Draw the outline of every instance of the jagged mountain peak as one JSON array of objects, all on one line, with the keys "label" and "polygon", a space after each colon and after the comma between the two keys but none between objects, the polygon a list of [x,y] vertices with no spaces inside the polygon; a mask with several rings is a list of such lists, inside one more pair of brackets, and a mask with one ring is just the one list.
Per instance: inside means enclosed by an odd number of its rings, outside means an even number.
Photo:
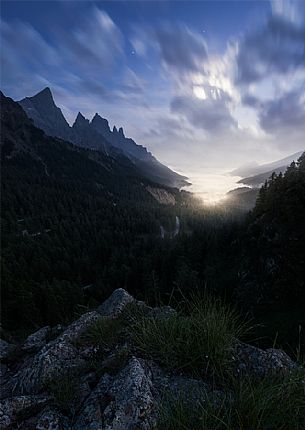
[{"label": "jagged mountain peak", "polygon": [[52,98],[53,101],[53,95],[51,91],[50,87],[45,87],[44,89],[39,92],[34,96],[32,97],[39,97],[37,96],[44,97],[48,97]]},{"label": "jagged mountain peak", "polygon": [[120,127],[119,130],[119,134],[120,134],[124,137],[125,137],[123,129],[123,127]]},{"label": "jagged mountain peak", "polygon": [[50,88],[48,86],[33,96],[30,97],[26,97],[26,98],[22,100],[31,100],[29,101],[36,103],[34,104],[44,105],[45,108],[57,108],[54,101],[53,95]]},{"label": "jagged mountain peak", "polygon": [[88,126],[90,123],[88,119],[86,119],[84,115],[80,112],[78,112],[77,116],[73,125],[73,127]]},{"label": "jagged mountain peak", "polygon": [[91,122],[96,121],[101,121],[105,122],[104,121],[108,123],[108,120],[100,116],[100,114],[96,112],[94,116],[95,117],[93,117]]},{"label": "jagged mountain peak", "polygon": [[71,140],[70,132],[70,128],[60,108],[56,106],[52,93],[48,86],[41,91],[31,97],[27,97],[19,101],[19,103],[25,111],[28,116],[33,120],[36,126],[44,130],[47,135],[60,137],[64,139]]},{"label": "jagged mountain peak", "polygon": [[109,131],[110,131],[110,129],[109,125],[108,120],[102,117],[97,113],[96,112],[93,118],[92,117],[91,123],[94,127],[98,127],[98,128],[102,127],[102,129]]}]

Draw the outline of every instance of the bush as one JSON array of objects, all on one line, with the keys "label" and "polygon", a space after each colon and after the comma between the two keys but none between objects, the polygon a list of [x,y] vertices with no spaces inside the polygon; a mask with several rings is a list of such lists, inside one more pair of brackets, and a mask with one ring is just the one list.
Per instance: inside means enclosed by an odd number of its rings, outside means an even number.
[{"label": "bush", "polygon": [[218,300],[214,300],[208,297],[197,298],[188,303],[189,310],[188,314],[180,312],[166,318],[143,317],[132,326],[132,337],[138,351],[154,359],[169,369],[179,371],[185,371],[196,375],[219,374],[230,367],[231,352],[234,346],[235,340],[244,333],[246,328],[245,324],[240,322],[236,313]]}]

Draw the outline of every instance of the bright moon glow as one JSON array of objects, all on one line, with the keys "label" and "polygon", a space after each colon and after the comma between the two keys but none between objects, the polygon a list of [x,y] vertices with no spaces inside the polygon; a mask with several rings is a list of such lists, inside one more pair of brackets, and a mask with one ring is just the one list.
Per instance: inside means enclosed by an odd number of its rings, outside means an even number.
[{"label": "bright moon glow", "polygon": [[199,99],[204,100],[207,98],[206,95],[204,88],[200,86],[196,85],[194,85],[193,88],[193,92],[195,96]]}]

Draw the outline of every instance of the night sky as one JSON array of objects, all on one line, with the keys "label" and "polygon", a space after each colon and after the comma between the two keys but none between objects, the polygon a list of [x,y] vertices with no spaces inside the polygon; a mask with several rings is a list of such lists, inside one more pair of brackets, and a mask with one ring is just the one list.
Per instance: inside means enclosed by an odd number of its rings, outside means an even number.
[{"label": "night sky", "polygon": [[89,2],[79,1],[2,1],[1,35],[2,41],[1,57],[2,65],[1,88],[5,94],[17,100],[34,94],[47,86],[51,88],[56,102],[72,125],[78,110],[90,119],[96,111],[109,120],[110,125],[124,126],[125,134],[148,148],[163,162],[190,177],[196,190],[216,198],[231,187],[232,178],[223,174],[236,167],[245,164],[269,162],[304,149],[305,121],[305,2],[284,0],[271,2],[195,1],[191,2],[177,1],[168,2],[128,1]]}]

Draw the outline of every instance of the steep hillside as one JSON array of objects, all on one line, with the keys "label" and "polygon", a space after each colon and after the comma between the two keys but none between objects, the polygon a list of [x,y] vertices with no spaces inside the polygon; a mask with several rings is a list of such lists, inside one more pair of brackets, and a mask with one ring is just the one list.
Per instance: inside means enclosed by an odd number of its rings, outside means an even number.
[{"label": "steep hillside", "polygon": [[255,205],[257,197],[259,190],[258,188],[243,187],[239,187],[228,192],[223,202],[223,205],[229,207],[241,210],[247,212],[251,210]]},{"label": "steep hillside", "polygon": [[242,258],[244,275],[243,280],[246,287],[241,292],[246,300],[255,297],[257,303],[266,304],[270,303],[288,306],[289,303],[305,307],[305,231],[304,227],[305,205],[305,152],[296,163],[292,163],[284,174],[273,174],[267,183],[260,189],[256,205],[249,218],[249,223]]},{"label": "steep hillside", "polygon": [[[63,319],[76,310],[75,306],[86,302],[82,287],[98,280],[103,286],[99,291],[106,291],[123,282],[133,283],[135,290],[141,282],[141,275],[135,282],[129,268],[121,264],[124,258],[136,265],[136,255],[143,259],[143,248],[147,246],[152,237],[158,238],[160,234],[160,220],[164,221],[169,217],[173,218],[185,197],[176,189],[164,189],[175,202],[174,206],[160,205],[148,187],[161,189],[159,185],[145,179],[130,160],[121,153],[114,158],[99,151],[80,148],[62,140],[46,136],[43,131],[35,127],[18,104],[1,94],[1,141],[2,253],[2,299],[3,307],[2,324],[14,330]],[[15,319],[16,311],[21,318]]]},{"label": "steep hillside", "polygon": [[73,143],[79,146],[100,151],[115,158],[119,154],[126,155],[141,173],[141,175],[160,184],[180,188],[188,184],[185,177],[178,174],[162,164],[144,147],[135,143],[132,139],[126,138],[121,127],[118,131],[115,125],[112,131],[111,131],[107,120],[96,114],[91,122],[87,119],[79,112],[75,121],[72,127],[69,126],[60,109],[56,106],[51,92],[48,87],[32,97],[27,97],[19,102],[29,117],[34,121],[35,125],[45,131],[47,135],[64,139]]}]

